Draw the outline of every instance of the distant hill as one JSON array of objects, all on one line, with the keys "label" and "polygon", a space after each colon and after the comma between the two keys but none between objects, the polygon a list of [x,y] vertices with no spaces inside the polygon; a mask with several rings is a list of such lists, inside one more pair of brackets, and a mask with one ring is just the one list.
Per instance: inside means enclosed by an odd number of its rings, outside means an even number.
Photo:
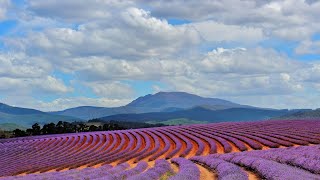
[{"label": "distant hill", "polygon": [[207,98],[183,92],[161,92],[151,95],[151,94],[144,96],[138,98],[125,106],[109,108],[101,107],[97,107],[85,106],[68,109],[62,111],[54,112],[50,113],[58,115],[72,116],[80,118],[89,120],[90,119],[102,117],[119,114],[130,114],[156,112],[172,112],[186,109],[191,108],[197,106],[202,106],[209,107],[213,110],[218,109],[239,108],[243,107],[248,108],[255,108],[245,105],[243,105],[220,99],[214,98]]},{"label": "distant hill", "polygon": [[6,104],[0,103],[0,112],[2,113],[18,115],[36,114],[47,114],[38,110],[25,108],[15,107],[7,105]]},{"label": "distant hill", "polygon": [[223,106],[224,108],[237,107],[244,107],[244,105],[242,105],[228,101],[216,98],[207,98],[183,92],[160,92],[153,95],[148,95],[141,97],[138,98],[127,105],[127,107],[133,107],[148,108],[159,109],[159,111],[169,108],[188,108],[201,105],[216,106]]},{"label": "distant hill", "polygon": [[55,115],[47,113],[37,110],[25,108],[17,107],[10,106],[2,103],[0,103],[0,124],[2,124],[1,129],[11,129],[16,125],[19,127],[29,128],[32,124],[36,123],[43,124],[51,122],[66,121],[78,121],[81,119],[69,116]]},{"label": "distant hill", "polygon": [[299,110],[293,113],[277,117],[273,118],[274,119],[285,119],[289,120],[300,119],[320,119],[320,109],[310,110],[312,109],[301,109],[303,110]]},{"label": "distant hill", "polygon": [[24,130],[28,128],[12,123],[3,123],[1,124],[0,125],[0,130],[3,130],[12,131],[16,129]]},{"label": "distant hill", "polygon": [[252,121],[269,119],[273,117],[278,117],[290,113],[290,110],[278,110],[268,109],[246,108],[233,108],[217,110],[213,110],[202,107],[196,107],[189,109],[180,111],[168,112],[158,112],[135,114],[123,114],[113,115],[105,117],[99,118],[106,121],[112,120],[121,121],[151,122],[157,122],[166,124],[168,123],[163,122],[174,119],[186,119],[196,121],[215,122],[238,121]]}]

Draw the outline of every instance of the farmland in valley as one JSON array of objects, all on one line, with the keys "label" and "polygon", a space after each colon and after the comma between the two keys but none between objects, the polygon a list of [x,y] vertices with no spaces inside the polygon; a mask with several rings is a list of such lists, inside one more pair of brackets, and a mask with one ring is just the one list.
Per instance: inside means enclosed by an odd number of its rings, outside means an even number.
[{"label": "farmland in valley", "polygon": [[319,157],[320,151],[320,133],[320,121],[297,121],[269,121],[238,123],[224,123],[161,127],[130,130],[96,132],[84,133],[40,136],[10,139],[0,141],[0,176],[4,179],[110,179],[238,179],[281,179],[286,178],[291,179],[298,176],[304,179],[320,179],[320,161]]}]

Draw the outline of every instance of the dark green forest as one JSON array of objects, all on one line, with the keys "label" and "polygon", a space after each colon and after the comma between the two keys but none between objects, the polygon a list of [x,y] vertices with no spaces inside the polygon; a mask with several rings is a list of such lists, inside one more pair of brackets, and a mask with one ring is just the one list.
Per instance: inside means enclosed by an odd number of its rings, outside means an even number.
[{"label": "dark green forest", "polygon": [[63,121],[59,121],[57,124],[53,123],[44,124],[42,127],[37,123],[33,124],[31,128],[25,130],[17,129],[10,131],[0,131],[0,138],[11,138],[18,137],[33,136],[42,135],[55,134],[74,133],[85,132],[102,131],[106,131],[121,130],[130,129],[143,128],[154,127],[165,126],[162,124],[152,124],[133,122],[129,122],[107,121],[102,121],[98,119],[94,119],[87,121],[90,123],[78,122],[71,122],[73,123]]}]

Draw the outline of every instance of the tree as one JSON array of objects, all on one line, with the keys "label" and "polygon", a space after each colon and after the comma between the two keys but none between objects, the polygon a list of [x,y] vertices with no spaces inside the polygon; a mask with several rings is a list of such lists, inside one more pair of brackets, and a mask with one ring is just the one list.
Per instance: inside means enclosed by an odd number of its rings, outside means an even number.
[{"label": "tree", "polygon": [[97,131],[98,129],[98,127],[93,125],[92,124],[89,128],[89,131]]},{"label": "tree", "polygon": [[40,135],[41,133],[41,128],[39,124],[37,123],[36,123],[32,125],[32,134],[35,135]]},{"label": "tree", "polygon": [[13,132],[14,136],[17,137],[22,137],[27,136],[26,132],[22,130],[19,129],[15,129]]},{"label": "tree", "polygon": [[87,131],[87,125],[86,125],[82,123],[80,123],[79,126],[79,132],[83,132]]},{"label": "tree", "polygon": [[59,133],[64,133],[65,132],[64,128],[63,123],[64,122],[60,121],[56,124],[55,129],[56,127],[56,133],[61,134]]},{"label": "tree", "polygon": [[55,134],[56,133],[55,124],[53,123],[48,123],[50,124],[45,124],[42,129],[42,133],[45,134]]},{"label": "tree", "polygon": [[34,129],[28,129],[27,128],[26,133],[28,136],[34,135],[33,130]]}]

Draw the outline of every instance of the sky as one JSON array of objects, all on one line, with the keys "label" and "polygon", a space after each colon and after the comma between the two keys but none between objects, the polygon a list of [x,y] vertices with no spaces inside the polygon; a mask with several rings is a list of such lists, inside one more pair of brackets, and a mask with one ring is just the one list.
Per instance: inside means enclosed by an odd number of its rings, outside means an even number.
[{"label": "sky", "polygon": [[82,105],[113,107],[127,104],[137,97],[162,91],[182,91],[206,97],[221,98],[239,103],[262,107],[279,108],[320,108],[320,1],[314,0],[205,0],[201,1],[169,0],[150,1],[146,0],[71,0],[64,1],[48,0],[0,0],[0,102],[15,106],[34,108],[46,111],[53,111]]}]

